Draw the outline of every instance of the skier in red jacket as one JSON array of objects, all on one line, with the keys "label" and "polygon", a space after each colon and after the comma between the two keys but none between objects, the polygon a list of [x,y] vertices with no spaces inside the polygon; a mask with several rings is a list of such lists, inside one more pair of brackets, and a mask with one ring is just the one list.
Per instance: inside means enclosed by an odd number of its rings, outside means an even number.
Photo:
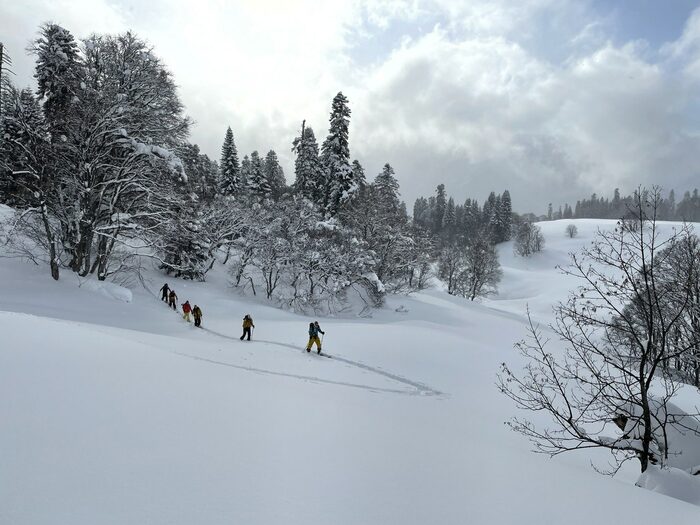
[{"label": "skier in red jacket", "polygon": [[183,314],[183,318],[188,322],[190,322],[190,314],[192,310],[188,300],[182,305]]}]

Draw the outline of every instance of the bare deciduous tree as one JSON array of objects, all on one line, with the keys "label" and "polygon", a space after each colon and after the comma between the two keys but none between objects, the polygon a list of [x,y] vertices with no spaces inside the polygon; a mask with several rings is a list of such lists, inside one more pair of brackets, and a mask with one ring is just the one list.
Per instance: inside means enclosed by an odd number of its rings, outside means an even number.
[{"label": "bare deciduous tree", "polygon": [[[572,256],[572,265],[564,272],[579,279],[582,286],[555,309],[555,323],[549,327],[567,347],[560,355],[546,349],[547,341],[542,330],[530,319],[529,337],[515,346],[528,361],[522,372],[516,372],[504,363],[498,381],[499,389],[522,409],[547,413],[554,421],[551,427],[541,428],[525,418],[514,418],[510,423],[511,427],[531,439],[537,451],[554,455],[567,451],[601,447],[610,450],[616,461],[614,471],[627,460],[638,457],[642,473],[651,462],[666,465],[669,452],[669,433],[696,431],[686,423],[689,415],[678,410],[672,402],[681,385],[675,374],[669,372],[666,364],[698,346],[695,338],[680,344],[670,344],[672,335],[681,324],[690,304],[691,283],[682,280],[671,287],[660,284],[669,253],[665,248],[688,237],[689,229],[683,228],[664,239],[659,234],[656,221],[659,192],[648,194],[649,202],[638,194],[636,205],[637,224],[633,227],[621,221],[613,231],[600,231],[595,241],[579,255]],[[621,434],[613,424],[613,420],[625,431]]]},{"label": "bare deciduous tree", "polygon": [[458,277],[457,290],[464,296],[473,301],[476,297],[488,296],[497,292],[497,286],[501,279],[502,273],[495,247],[490,241],[485,232],[480,232],[472,237],[467,243],[463,260],[464,266]]},{"label": "bare deciduous tree", "polygon": [[539,226],[536,225],[529,221],[524,221],[516,229],[514,249],[516,254],[524,257],[528,257],[540,251],[544,248],[544,237]]}]

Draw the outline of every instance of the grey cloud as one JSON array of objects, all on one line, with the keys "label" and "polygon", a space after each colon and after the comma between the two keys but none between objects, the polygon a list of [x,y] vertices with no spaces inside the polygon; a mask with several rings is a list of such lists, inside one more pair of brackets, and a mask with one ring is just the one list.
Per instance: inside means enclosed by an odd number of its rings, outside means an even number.
[{"label": "grey cloud", "polygon": [[[359,142],[369,159],[400,157],[405,170],[397,170],[404,195],[410,199],[425,191],[426,178],[434,184],[444,182],[460,198],[458,188],[469,187],[477,197],[505,187],[510,188],[518,210],[543,210],[547,202],[573,201],[592,192],[609,192],[617,185],[629,191],[639,183],[658,183],[670,188],[692,181],[696,171],[690,159],[698,144],[692,131],[692,92],[661,66],[644,61],[645,50],[632,43],[619,48],[607,45],[586,56],[560,66],[539,60],[514,43],[496,38],[457,40],[440,30],[396,52],[374,72],[363,103],[374,108],[357,126],[367,130]],[[432,158],[436,169],[431,172],[423,157]]]}]

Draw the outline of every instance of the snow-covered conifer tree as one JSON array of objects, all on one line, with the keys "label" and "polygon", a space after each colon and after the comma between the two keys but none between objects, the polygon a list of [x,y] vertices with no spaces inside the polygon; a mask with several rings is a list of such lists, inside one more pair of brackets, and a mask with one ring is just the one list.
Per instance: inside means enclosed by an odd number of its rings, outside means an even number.
[{"label": "snow-covered conifer tree", "polygon": [[252,167],[250,159],[248,155],[245,155],[241,163],[240,177],[241,191],[243,193],[247,193],[248,189],[248,181],[250,180],[252,172]]},{"label": "snow-covered conifer tree", "polygon": [[437,186],[436,191],[435,204],[433,210],[433,231],[439,234],[442,230],[447,201],[444,183]]},{"label": "snow-covered conifer tree", "polygon": [[352,163],[353,178],[357,186],[357,192],[358,196],[363,196],[366,191],[367,187],[367,182],[364,168],[356,158]]},{"label": "snow-covered conifer tree", "polygon": [[266,176],[263,170],[263,163],[259,156],[258,151],[251,152],[250,163],[250,174],[247,180],[247,186],[248,192],[254,199],[261,200],[270,197],[272,189]]},{"label": "snow-covered conifer tree", "polygon": [[241,187],[241,179],[240,175],[241,169],[239,164],[238,155],[233,133],[231,127],[228,127],[222,148],[220,166],[220,190],[223,195],[229,196],[233,196],[237,195]]},{"label": "snow-covered conifer tree", "polygon": [[415,225],[425,228],[429,226],[426,221],[426,218],[428,210],[428,200],[424,197],[420,197],[415,200],[413,211],[413,221]]},{"label": "snow-covered conifer tree", "polygon": [[[16,228],[18,232],[23,232],[36,245],[45,247],[52,278],[58,281],[60,272],[61,240],[61,231],[53,217],[56,204],[57,186],[58,182],[54,172],[56,161],[55,150],[49,141],[50,136],[42,113],[30,91],[21,92],[10,86],[6,102],[6,111],[3,118],[3,155],[0,159],[0,168],[7,170],[13,190],[19,189],[14,195],[23,211],[19,212]],[[27,254],[33,258],[35,254]]]},{"label": "snow-covered conifer tree", "polygon": [[187,184],[189,191],[193,192],[201,202],[211,202],[219,192],[219,169],[216,163],[212,161],[206,154],[202,154],[198,145],[186,143],[176,149],[178,156],[182,162],[187,178]]},{"label": "snow-covered conifer tree", "polygon": [[399,210],[399,183],[394,175],[395,173],[390,164],[386,163],[383,168],[382,172],[376,177],[373,184],[375,191],[374,193],[377,205],[381,207],[385,213],[397,214]]},{"label": "snow-covered conifer tree", "polygon": [[173,217],[166,226],[166,231],[163,237],[163,254],[160,268],[164,270],[169,274],[186,279],[199,280],[204,280],[210,251],[207,235],[203,228],[203,221],[195,204],[191,202],[187,202],[180,205]]},{"label": "snow-covered conifer tree", "polygon": [[34,198],[29,189],[21,182],[24,177],[13,175],[13,171],[19,171],[29,161],[28,156],[32,153],[27,150],[27,146],[32,139],[32,135],[36,133],[42,134],[44,120],[39,104],[29,88],[18,91],[12,86],[7,85],[3,102],[3,118],[0,124],[0,202],[20,208],[31,207]]},{"label": "snow-covered conifer tree", "polygon": [[295,190],[308,199],[320,205],[323,203],[325,188],[325,178],[324,171],[319,158],[319,151],[315,136],[312,127],[302,124],[302,134],[294,140],[292,151],[296,153],[295,166]]},{"label": "snow-covered conifer tree", "polygon": [[271,190],[271,196],[278,199],[286,186],[286,182],[282,168],[279,163],[277,155],[274,150],[270,150],[267,154],[262,164],[262,168],[264,176]]},{"label": "snow-covered conifer tree", "polygon": [[443,222],[443,234],[447,240],[452,240],[456,230],[456,212],[454,200],[451,196],[448,200],[445,211]]},{"label": "snow-covered conifer tree", "polygon": [[511,236],[512,220],[512,206],[511,197],[509,191],[505,190],[501,196],[499,209],[497,215],[498,233],[496,242],[502,242],[510,240]]},{"label": "snow-covered conifer tree", "polygon": [[54,135],[51,140],[58,141],[67,133],[65,120],[75,99],[79,94],[79,88],[82,80],[81,67],[78,45],[69,31],[56,24],[48,23],[41,26],[39,38],[32,44],[31,49],[37,58],[35,71],[34,75],[37,81],[37,94],[43,106],[50,132]]},{"label": "snow-covered conifer tree", "polygon": [[335,215],[344,204],[350,199],[357,188],[350,163],[349,142],[349,122],[351,110],[348,106],[348,100],[340,91],[333,100],[330,120],[329,133],[322,146],[321,160],[326,173],[327,183],[325,194],[325,206],[327,211],[331,216]]}]

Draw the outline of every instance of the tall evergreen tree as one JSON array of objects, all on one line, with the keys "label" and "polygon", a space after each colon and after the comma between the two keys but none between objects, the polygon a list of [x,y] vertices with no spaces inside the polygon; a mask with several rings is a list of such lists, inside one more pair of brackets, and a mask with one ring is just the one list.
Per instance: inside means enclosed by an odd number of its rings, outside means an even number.
[{"label": "tall evergreen tree", "polygon": [[414,224],[422,227],[427,228],[428,224],[426,220],[429,209],[428,200],[424,197],[420,197],[415,200],[413,211],[413,220]]},{"label": "tall evergreen tree", "polygon": [[263,163],[259,156],[258,152],[256,151],[251,153],[250,161],[251,167],[251,172],[247,182],[248,193],[255,198],[261,200],[270,197],[272,189],[266,176],[263,170]]},{"label": "tall evergreen tree", "polygon": [[464,210],[463,221],[461,229],[464,235],[468,238],[480,228],[481,224],[481,211],[477,199],[466,198],[464,205]]},{"label": "tall evergreen tree", "polygon": [[495,237],[498,226],[498,207],[497,198],[495,192],[491,192],[483,206],[482,213],[482,222],[488,229],[494,241],[496,241]]},{"label": "tall evergreen tree", "polygon": [[357,185],[357,192],[360,196],[364,196],[367,188],[367,182],[364,169],[360,163],[356,158],[352,163],[353,178]]},{"label": "tall evergreen tree", "polygon": [[463,231],[464,217],[464,206],[459,204],[455,205],[455,230],[458,234]]},{"label": "tall evergreen tree", "polygon": [[339,210],[351,197],[356,188],[356,183],[353,178],[353,172],[350,164],[349,141],[349,122],[351,110],[348,106],[348,100],[340,91],[333,100],[330,118],[329,134],[323,143],[321,157],[326,174],[327,180],[325,203],[326,210],[331,216],[336,214]]},{"label": "tall evergreen tree", "polygon": [[42,103],[49,129],[52,134],[52,141],[62,141],[61,135],[67,134],[67,125],[66,121],[72,105],[79,92],[78,88],[81,81],[81,63],[78,51],[78,46],[70,32],[57,24],[47,23],[41,27],[39,38],[32,44],[32,50],[37,56],[36,66],[34,75],[37,81],[37,95]]},{"label": "tall evergreen tree", "polygon": [[187,188],[188,192],[194,193],[200,203],[210,203],[218,193],[219,174],[220,176],[218,165],[214,162],[210,160],[206,154],[202,154],[199,148],[196,144],[185,143],[176,149],[178,157],[182,162],[185,172],[187,175]]},{"label": "tall evergreen tree", "polygon": [[318,145],[313,130],[310,126],[306,126],[304,121],[302,125],[302,130],[301,135],[294,140],[292,151],[296,153],[295,166],[295,190],[308,199],[321,204],[324,197],[325,189],[325,182],[324,171],[319,158],[319,154]]},{"label": "tall evergreen tree", "polygon": [[376,178],[373,184],[375,192],[377,203],[384,211],[391,213],[397,213],[400,205],[399,198],[399,184],[394,175],[394,170],[388,163],[384,165],[383,170]]},{"label": "tall evergreen tree", "polygon": [[282,168],[279,162],[275,150],[270,150],[267,154],[262,166],[264,176],[271,190],[272,197],[277,198],[280,196],[286,186],[286,182]]},{"label": "tall evergreen tree", "polygon": [[443,223],[447,201],[444,184],[439,184],[436,189],[435,203],[433,213],[433,231],[437,233],[441,232],[443,228]]},{"label": "tall evergreen tree", "polygon": [[252,172],[252,167],[250,159],[248,155],[245,155],[241,163],[240,179],[241,189],[242,192],[247,192],[248,188],[248,181],[250,180]]},{"label": "tall evergreen tree", "polygon": [[231,127],[228,127],[222,147],[220,169],[220,190],[223,195],[237,195],[241,187],[240,167],[233,133]]},{"label": "tall evergreen tree", "polygon": [[563,218],[565,219],[569,219],[573,217],[573,212],[570,205],[567,202],[564,207]]},{"label": "tall evergreen tree", "polygon": [[456,209],[454,200],[451,196],[448,200],[445,210],[443,225],[443,233],[447,239],[451,241],[453,239],[456,232]]},{"label": "tall evergreen tree", "polygon": [[676,204],[675,191],[671,188],[668,198],[669,220],[672,220],[676,218]]},{"label": "tall evergreen tree", "polygon": [[496,242],[502,242],[510,240],[511,236],[512,218],[512,206],[511,197],[509,191],[505,190],[501,196],[500,201],[500,205],[497,214],[497,238]]},{"label": "tall evergreen tree", "polygon": [[31,204],[27,200],[27,191],[11,173],[16,170],[24,169],[28,162],[28,150],[24,147],[32,138],[31,134],[42,138],[45,129],[42,111],[32,91],[28,87],[19,92],[11,86],[7,89],[3,117],[0,123],[0,202],[13,206],[25,207]]}]

